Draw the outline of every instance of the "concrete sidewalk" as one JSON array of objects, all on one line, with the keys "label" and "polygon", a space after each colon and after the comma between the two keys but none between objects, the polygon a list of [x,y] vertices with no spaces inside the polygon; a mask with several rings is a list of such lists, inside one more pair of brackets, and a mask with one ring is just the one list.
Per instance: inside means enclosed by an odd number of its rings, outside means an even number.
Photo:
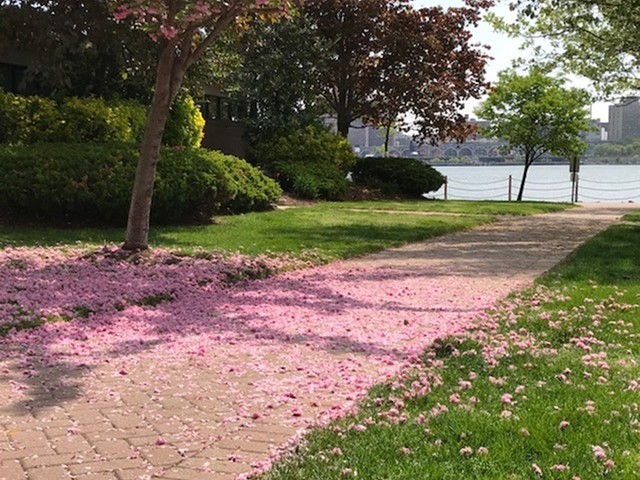
[{"label": "concrete sidewalk", "polygon": [[[162,478],[170,480],[227,480],[263,467],[278,450],[311,425],[340,415],[356,402],[371,385],[391,377],[403,366],[403,362],[440,336],[460,332],[474,317],[510,292],[528,286],[534,278],[560,262],[579,245],[633,209],[635,205],[593,204],[559,213],[525,217],[505,217],[494,224],[349,261],[273,278],[229,291],[212,316],[218,336],[224,329],[225,349],[210,348],[200,355],[185,355],[181,339],[174,340],[163,361],[145,351],[128,358],[127,375],[115,375],[112,356],[92,366],[44,365],[25,380],[20,356],[32,347],[22,344],[0,350],[0,480],[121,480]],[[290,317],[290,328],[275,321]]]}]

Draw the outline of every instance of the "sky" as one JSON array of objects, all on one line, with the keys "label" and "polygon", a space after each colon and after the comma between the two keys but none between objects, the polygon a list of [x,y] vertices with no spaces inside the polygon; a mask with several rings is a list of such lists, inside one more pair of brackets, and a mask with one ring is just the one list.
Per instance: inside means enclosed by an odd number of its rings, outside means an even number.
[{"label": "sky", "polygon": [[[482,22],[473,34],[478,43],[490,45],[491,49],[489,53],[492,58],[487,65],[487,79],[494,83],[497,79],[500,71],[510,67],[513,60],[522,56],[526,56],[528,52],[523,52],[520,48],[522,42],[497,32],[486,22]],[[463,5],[460,0],[413,0],[414,7],[419,8],[438,5],[446,7]],[[592,118],[598,118],[603,121],[608,121],[608,103],[598,102],[592,106]],[[510,14],[506,0],[499,1],[491,10],[500,16],[509,18]],[[582,88],[589,88],[589,81],[575,77],[569,77],[571,85]],[[468,103],[464,112],[474,117],[473,110],[480,101],[474,100]]]}]

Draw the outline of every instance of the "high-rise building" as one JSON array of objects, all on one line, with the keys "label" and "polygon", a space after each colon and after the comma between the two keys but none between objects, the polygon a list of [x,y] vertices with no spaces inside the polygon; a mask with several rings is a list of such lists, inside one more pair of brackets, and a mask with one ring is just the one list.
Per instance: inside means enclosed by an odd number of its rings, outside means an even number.
[{"label": "high-rise building", "polygon": [[620,141],[632,138],[636,138],[640,137],[640,97],[625,97],[617,104],[609,106],[609,116],[608,141]]}]

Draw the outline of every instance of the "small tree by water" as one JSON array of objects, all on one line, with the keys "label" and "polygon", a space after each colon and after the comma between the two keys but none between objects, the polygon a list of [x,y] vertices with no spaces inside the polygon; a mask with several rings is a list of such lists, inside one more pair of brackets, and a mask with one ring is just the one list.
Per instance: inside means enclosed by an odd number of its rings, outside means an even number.
[{"label": "small tree by water", "polygon": [[517,200],[522,201],[528,170],[534,162],[546,154],[568,157],[581,155],[586,151],[587,145],[582,138],[582,134],[592,128],[589,122],[589,94],[584,90],[564,87],[564,79],[552,77],[540,69],[533,67],[527,75],[520,75],[513,70],[501,72],[498,82],[487,98],[476,111],[477,116],[490,122],[490,126],[483,130],[484,135],[505,140],[511,149],[520,151],[524,157],[525,164]]}]

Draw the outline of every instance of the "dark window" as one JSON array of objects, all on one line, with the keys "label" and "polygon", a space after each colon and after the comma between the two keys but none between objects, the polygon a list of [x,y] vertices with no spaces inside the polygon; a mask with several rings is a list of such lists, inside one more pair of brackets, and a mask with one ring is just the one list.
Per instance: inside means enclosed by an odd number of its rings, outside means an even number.
[{"label": "dark window", "polygon": [[20,89],[26,67],[4,63],[0,63],[0,87],[6,91],[13,92],[18,92]]}]

